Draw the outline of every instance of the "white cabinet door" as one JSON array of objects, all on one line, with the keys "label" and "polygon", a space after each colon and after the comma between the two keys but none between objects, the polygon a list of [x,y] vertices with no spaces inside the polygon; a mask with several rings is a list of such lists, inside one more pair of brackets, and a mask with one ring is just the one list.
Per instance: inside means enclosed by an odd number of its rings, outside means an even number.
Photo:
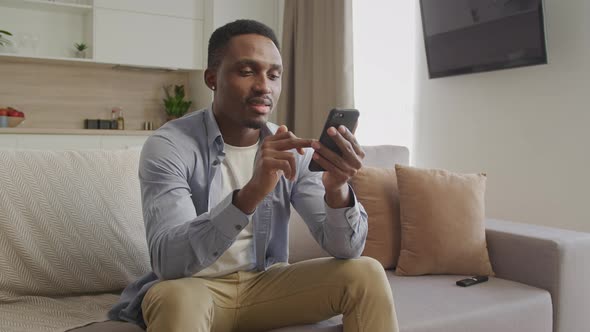
[{"label": "white cabinet door", "polygon": [[14,149],[18,146],[18,141],[15,135],[1,134],[0,135],[0,150],[3,149]]},{"label": "white cabinet door", "polygon": [[203,19],[203,0],[169,0],[165,1],[161,0],[95,0],[93,5],[97,8],[102,8],[123,10],[144,13],[198,19]]},{"label": "white cabinet door", "polygon": [[48,135],[24,134],[22,135],[15,135],[18,141],[17,148],[20,149],[61,150],[97,149],[100,149],[100,141],[98,136],[83,136],[61,135]]},{"label": "white cabinet door", "polygon": [[100,138],[100,144],[101,148],[105,150],[118,149],[141,149],[146,140],[147,140],[148,136],[115,136],[105,135]]},{"label": "white cabinet door", "polygon": [[202,21],[175,17],[155,15],[109,9],[95,8],[95,60],[101,62],[118,64],[187,69],[202,69],[202,48],[203,40]]},{"label": "white cabinet door", "polygon": [[204,18],[204,39],[203,58],[206,59],[207,55],[207,47],[208,39],[215,29],[230,22],[240,19],[252,19],[265,24],[273,29],[280,43],[282,38],[282,32],[284,4],[284,0],[205,0],[205,13],[207,13]]},{"label": "white cabinet door", "polygon": [[141,149],[149,135],[141,136],[97,135],[55,135],[33,134],[0,134],[0,150],[25,149],[56,150],[94,150],[98,149],[107,150],[130,149]]},{"label": "white cabinet door", "polygon": [[282,21],[282,12],[283,6],[282,1],[254,0],[242,1],[244,0],[210,0],[213,4],[214,21],[213,26],[214,29],[232,21],[239,19],[251,19],[256,20],[265,24],[272,28],[278,36],[281,29]]}]

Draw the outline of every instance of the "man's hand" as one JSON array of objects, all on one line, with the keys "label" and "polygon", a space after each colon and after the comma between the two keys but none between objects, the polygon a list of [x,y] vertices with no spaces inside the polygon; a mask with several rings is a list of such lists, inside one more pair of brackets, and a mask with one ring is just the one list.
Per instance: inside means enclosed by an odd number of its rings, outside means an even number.
[{"label": "man's hand", "polygon": [[262,144],[255,164],[253,177],[250,180],[237,194],[234,198],[233,204],[245,213],[249,214],[253,212],[266,195],[274,189],[282,174],[288,179],[292,181],[296,178],[296,163],[294,153],[288,150],[296,149],[300,155],[304,154],[303,148],[311,146],[312,140],[299,138],[289,131],[286,126],[281,126],[274,135],[266,137]]},{"label": "man's hand", "polygon": [[323,174],[322,180],[326,191],[326,201],[331,208],[339,208],[348,206],[350,201],[350,194],[348,186],[348,182],[357,172],[361,167],[365,154],[352,133],[345,126],[340,126],[337,130],[333,127],[328,128],[327,132],[344,154],[340,156],[317,141],[313,141],[312,146],[315,151],[312,158],[327,171]]}]

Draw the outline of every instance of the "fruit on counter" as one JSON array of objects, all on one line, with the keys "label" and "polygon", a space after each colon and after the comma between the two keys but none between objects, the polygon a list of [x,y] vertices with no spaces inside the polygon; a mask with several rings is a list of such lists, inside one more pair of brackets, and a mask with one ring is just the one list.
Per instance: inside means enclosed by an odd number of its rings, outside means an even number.
[{"label": "fruit on counter", "polygon": [[8,111],[9,110],[5,109],[0,108],[0,116],[8,116]]},{"label": "fruit on counter", "polygon": [[11,107],[6,107],[8,108],[0,108],[0,114],[4,113],[2,112],[4,111],[8,117],[25,117],[24,113],[15,109]]}]

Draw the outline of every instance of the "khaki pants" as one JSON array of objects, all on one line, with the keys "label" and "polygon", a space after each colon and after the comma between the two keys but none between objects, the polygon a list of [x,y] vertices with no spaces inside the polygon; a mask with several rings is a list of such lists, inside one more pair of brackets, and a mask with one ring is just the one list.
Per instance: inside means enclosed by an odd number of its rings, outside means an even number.
[{"label": "khaki pants", "polygon": [[345,332],[361,331],[374,332],[397,332],[398,328],[391,290],[382,266],[375,259],[363,257],[358,259],[344,260],[322,258],[291,264],[277,264],[264,272],[239,272],[218,278],[186,278],[160,282],[149,290],[142,303],[143,314],[149,332],[195,332],[266,331],[285,326],[313,323],[321,321],[340,314],[344,314],[343,323]]}]

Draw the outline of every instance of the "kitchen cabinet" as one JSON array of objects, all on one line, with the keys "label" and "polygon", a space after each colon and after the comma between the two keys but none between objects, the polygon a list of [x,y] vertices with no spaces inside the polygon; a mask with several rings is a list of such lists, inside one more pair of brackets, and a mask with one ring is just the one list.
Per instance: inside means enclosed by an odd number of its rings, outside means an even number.
[{"label": "kitchen cabinet", "polygon": [[[101,0],[0,0],[0,29],[8,30],[15,35],[11,38],[14,45],[10,47],[0,47],[0,56],[55,60],[66,60],[146,67],[157,67],[169,69],[201,69],[203,64],[203,14],[204,0],[171,0],[166,2],[157,0],[127,0],[123,1]],[[74,44],[83,42],[89,46],[84,59],[77,58]]]},{"label": "kitchen cabinet", "polygon": [[159,67],[185,69],[200,69],[203,63],[202,56],[203,34],[202,21],[192,19],[102,8],[95,8],[95,60],[99,62],[152,67]]},{"label": "kitchen cabinet", "polygon": [[96,8],[102,8],[119,10],[143,13],[194,19],[203,19],[204,4],[204,0],[175,0],[171,1],[153,0],[128,0],[124,1],[118,0],[95,0],[94,4]]},{"label": "kitchen cabinet", "polygon": [[[282,33],[282,18],[284,0],[135,0],[0,0],[0,28],[14,33],[12,47],[0,47],[0,58],[15,57],[49,60],[88,62],[107,64],[192,70],[206,68],[208,38],[217,27],[240,18],[254,19],[262,22],[273,28],[280,40]],[[85,42],[89,47],[84,58],[76,57],[74,43]]]},{"label": "kitchen cabinet", "polygon": [[[76,59],[74,43],[85,43],[92,46],[93,38],[93,9],[91,1],[75,0],[50,2],[46,0],[0,0],[0,29],[10,31],[14,36],[9,37],[13,45],[9,47],[0,47],[0,53],[24,57],[61,59],[65,60]],[[86,52],[86,58],[93,58],[91,46]]]},{"label": "kitchen cabinet", "polygon": [[[282,39],[282,31],[284,4],[284,0],[250,0],[246,1],[242,0],[205,0],[204,7],[204,26],[205,46],[208,41],[208,39],[214,30],[221,26],[238,19],[252,19],[263,23],[272,28],[280,42]],[[204,54],[203,58],[206,63],[207,57],[207,47],[204,47]],[[204,67],[207,67],[205,62]]]}]

